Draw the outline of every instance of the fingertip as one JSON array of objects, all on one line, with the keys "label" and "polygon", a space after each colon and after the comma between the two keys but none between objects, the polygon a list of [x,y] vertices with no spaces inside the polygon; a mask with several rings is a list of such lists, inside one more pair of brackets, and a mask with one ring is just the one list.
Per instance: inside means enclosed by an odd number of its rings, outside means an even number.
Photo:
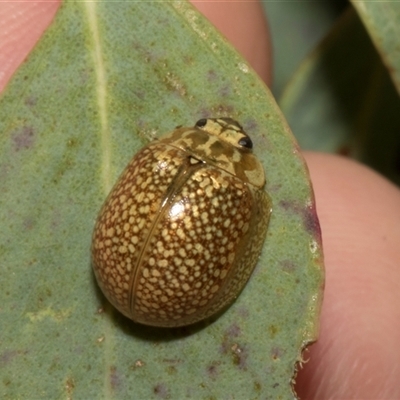
[{"label": "fingertip", "polygon": [[322,309],[320,337],[318,342],[310,348],[309,355],[310,360],[298,374],[296,389],[302,399],[345,398],[361,398],[370,399],[385,398],[390,392],[393,399],[400,397],[400,390],[396,380],[400,373],[400,350],[398,344],[400,337],[400,271],[399,267],[400,253],[400,192],[398,188],[375,172],[357,162],[337,156],[307,152],[306,157],[314,187],[323,240],[326,272],[326,287]]},{"label": "fingertip", "polygon": [[21,2],[13,1],[0,3],[1,14],[0,35],[0,92],[2,91],[14,72],[27,56],[52,20],[60,4],[59,0],[48,2],[39,2],[33,1]]}]

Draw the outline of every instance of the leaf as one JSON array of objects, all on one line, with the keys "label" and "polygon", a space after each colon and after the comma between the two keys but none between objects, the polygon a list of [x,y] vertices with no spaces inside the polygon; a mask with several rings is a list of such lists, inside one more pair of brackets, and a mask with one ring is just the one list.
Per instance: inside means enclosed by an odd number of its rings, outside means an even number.
[{"label": "leaf", "polygon": [[293,0],[289,1],[261,1],[268,18],[268,22],[273,42],[274,79],[272,92],[278,97],[281,96],[283,90],[300,63],[328,32],[334,22],[343,10],[343,6],[342,1],[314,1]]},{"label": "leaf", "polygon": [[285,90],[279,102],[302,149],[339,153],[348,155],[369,165],[396,182],[400,182],[399,170],[400,160],[400,138],[398,134],[400,123],[400,100],[387,71],[354,9],[350,8],[337,23],[330,33],[300,67]]},{"label": "leaf", "polygon": [[[4,289],[0,293],[0,357],[2,398],[232,398],[293,398],[291,382],[303,348],[316,339],[323,284],[322,255],[319,228],[309,176],[296,144],[269,92],[247,65],[201,16],[187,2],[80,2],[66,1],[27,62],[19,70],[0,99],[0,189],[0,217],[3,222],[0,234],[0,278]],[[273,201],[273,214],[263,254],[251,280],[234,305],[217,318],[187,328],[166,330],[140,326],[126,319],[108,305],[95,283],[90,262],[91,235],[97,212],[118,175],[147,137],[167,132],[178,125],[193,125],[197,119],[210,115],[229,115],[241,121],[254,140],[256,152],[263,162],[268,178],[267,189]]]},{"label": "leaf", "polygon": [[352,2],[353,7],[357,10],[359,16],[363,22],[373,42],[389,72],[398,92],[400,92],[400,55],[398,41],[400,34],[400,9],[396,2],[385,2],[381,1],[373,2],[358,0]]}]

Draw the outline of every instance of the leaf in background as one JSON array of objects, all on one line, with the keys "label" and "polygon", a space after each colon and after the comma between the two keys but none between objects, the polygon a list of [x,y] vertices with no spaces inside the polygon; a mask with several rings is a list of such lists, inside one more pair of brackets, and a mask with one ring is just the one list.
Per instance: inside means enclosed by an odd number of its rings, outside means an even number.
[{"label": "leaf in background", "polygon": [[282,95],[280,105],[302,149],[339,153],[349,155],[369,165],[399,184],[400,180],[400,137],[398,133],[400,126],[400,103],[398,95],[384,66],[355,11],[351,8],[342,17],[328,36],[302,64]]},{"label": "leaf in background", "polygon": [[[292,398],[291,381],[303,348],[316,339],[323,281],[322,256],[318,221],[311,186],[304,162],[278,108],[265,87],[244,62],[202,17],[186,2],[79,2],[67,1],[27,62],[19,70],[0,99],[0,217],[3,225],[0,234],[0,277],[2,284],[0,295],[0,392],[1,398],[208,398]],[[267,189],[273,201],[273,214],[264,251],[250,282],[234,305],[218,318],[183,329],[157,329],[134,324],[109,307],[94,280],[90,262],[91,233],[98,210],[116,177],[148,136],[164,133],[179,125],[193,125],[198,118],[210,115],[231,116],[238,119],[250,133],[267,172]]]},{"label": "leaf in background", "polygon": [[347,4],[342,0],[314,1],[293,0],[289,1],[261,1],[268,18],[268,22],[273,42],[273,74],[274,78],[272,91],[276,97],[280,96],[288,81],[295,71],[300,63],[325,35],[330,29],[332,25]]},{"label": "leaf in background", "polygon": [[371,39],[380,55],[390,74],[399,94],[400,92],[400,55],[399,48],[400,26],[400,10],[398,2],[375,2],[360,0],[355,1],[351,0],[351,2],[365,26],[369,34]]}]

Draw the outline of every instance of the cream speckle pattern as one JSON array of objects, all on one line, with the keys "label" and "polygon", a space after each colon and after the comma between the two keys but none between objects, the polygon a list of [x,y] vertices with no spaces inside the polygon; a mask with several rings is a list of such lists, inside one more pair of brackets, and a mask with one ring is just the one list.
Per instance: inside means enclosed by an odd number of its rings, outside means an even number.
[{"label": "cream speckle pattern", "polygon": [[109,301],[119,310],[134,321],[149,325],[168,327],[187,325],[208,317],[225,307],[239,294],[249,277],[258,259],[266,233],[271,210],[271,202],[263,187],[265,183],[264,171],[251,150],[251,142],[238,123],[228,118],[200,120],[194,128],[179,128],[147,146],[137,153],[125,170],[111,192],[101,210],[94,230],[92,247],[93,267],[99,284]]}]

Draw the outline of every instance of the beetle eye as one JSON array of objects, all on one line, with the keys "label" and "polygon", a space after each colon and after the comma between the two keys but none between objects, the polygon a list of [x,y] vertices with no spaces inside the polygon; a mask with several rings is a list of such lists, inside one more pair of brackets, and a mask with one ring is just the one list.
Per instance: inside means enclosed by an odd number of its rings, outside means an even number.
[{"label": "beetle eye", "polygon": [[253,144],[250,138],[246,136],[246,137],[241,138],[238,143],[241,146],[246,148],[251,149],[253,148]]},{"label": "beetle eye", "polygon": [[198,120],[195,125],[197,127],[201,128],[205,126],[207,122],[207,119],[203,118],[203,119]]}]

